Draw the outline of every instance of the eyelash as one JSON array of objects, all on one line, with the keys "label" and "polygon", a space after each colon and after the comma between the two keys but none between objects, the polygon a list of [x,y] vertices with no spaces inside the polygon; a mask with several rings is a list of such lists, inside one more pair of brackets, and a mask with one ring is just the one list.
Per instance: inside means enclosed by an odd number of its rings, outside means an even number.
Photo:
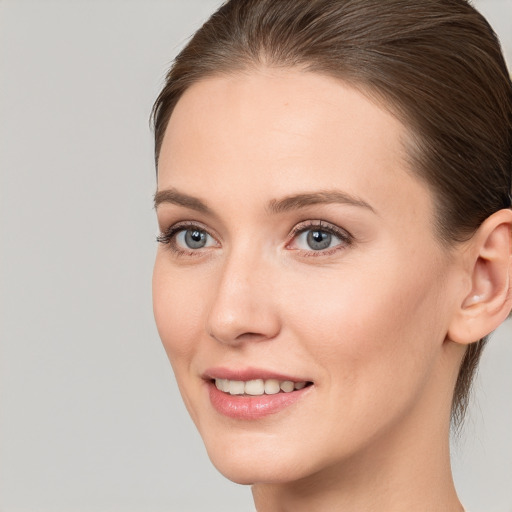
[{"label": "eyelash", "polygon": [[304,257],[317,257],[328,256],[346,248],[347,247],[353,244],[354,240],[352,235],[347,231],[327,222],[319,220],[304,221],[293,228],[288,241],[284,247],[288,247],[292,241],[302,234],[308,231],[319,231],[333,235],[339,239],[341,243],[333,247],[316,251],[312,249],[310,250],[294,249]]},{"label": "eyelash", "polygon": [[[349,232],[334,225],[320,220],[306,221],[300,223],[294,227],[285,244],[285,248],[289,248],[290,244],[300,235],[308,231],[321,231],[333,235],[339,239],[341,243],[333,247],[317,251],[313,250],[291,249],[297,251],[301,256],[310,257],[315,257],[328,256],[353,244],[354,238]],[[157,236],[156,241],[165,245],[174,253],[178,256],[201,256],[203,252],[199,249],[193,249],[187,250],[180,247],[176,244],[176,235],[180,232],[186,230],[198,230],[206,233],[210,236],[215,239],[206,228],[199,223],[189,222],[184,222],[173,225],[164,232]]]},{"label": "eyelash", "polygon": [[165,245],[177,256],[201,256],[201,251],[197,249],[193,249],[187,250],[180,247],[176,244],[176,236],[179,232],[189,230],[198,230],[206,233],[214,238],[205,227],[198,223],[190,222],[181,222],[170,227],[164,232],[157,236],[156,241]]}]

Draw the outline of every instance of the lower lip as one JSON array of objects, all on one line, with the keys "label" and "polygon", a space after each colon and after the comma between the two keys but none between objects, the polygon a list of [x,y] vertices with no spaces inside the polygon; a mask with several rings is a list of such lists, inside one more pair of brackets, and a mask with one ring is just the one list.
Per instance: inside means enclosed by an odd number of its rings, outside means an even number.
[{"label": "lower lip", "polygon": [[296,390],[288,393],[281,392],[273,395],[249,396],[243,395],[232,395],[218,390],[212,381],[207,383],[210,400],[215,410],[225,416],[232,418],[244,420],[255,420],[273,414],[275,414],[294,404],[310,391],[313,386],[310,385],[300,390]]}]

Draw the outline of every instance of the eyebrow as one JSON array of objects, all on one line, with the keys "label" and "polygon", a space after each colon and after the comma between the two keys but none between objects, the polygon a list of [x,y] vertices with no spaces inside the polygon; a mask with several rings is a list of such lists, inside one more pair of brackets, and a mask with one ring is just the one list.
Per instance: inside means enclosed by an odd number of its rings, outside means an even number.
[{"label": "eyebrow", "polygon": [[[273,214],[278,214],[319,204],[332,204],[336,203],[349,205],[364,208],[376,213],[374,209],[370,204],[363,200],[341,191],[337,190],[326,190],[314,192],[303,193],[287,196],[281,199],[273,199],[268,203],[267,210]],[[172,188],[159,191],[157,191],[154,197],[154,205],[156,209],[161,203],[169,203],[195,210],[202,213],[213,215],[214,213],[206,203],[200,199],[180,192]]]},{"label": "eyebrow", "polygon": [[159,191],[156,192],[154,198],[154,207],[156,208],[163,203],[169,203],[188,208],[206,214],[213,214],[212,210],[201,200],[197,198],[180,192],[173,188]]},{"label": "eyebrow", "polygon": [[370,204],[359,198],[338,190],[327,190],[315,192],[291,195],[279,200],[271,200],[269,204],[268,208],[271,213],[282,213],[292,210],[304,208],[308,206],[320,204],[329,204],[338,203],[365,208],[375,213],[377,213]]}]

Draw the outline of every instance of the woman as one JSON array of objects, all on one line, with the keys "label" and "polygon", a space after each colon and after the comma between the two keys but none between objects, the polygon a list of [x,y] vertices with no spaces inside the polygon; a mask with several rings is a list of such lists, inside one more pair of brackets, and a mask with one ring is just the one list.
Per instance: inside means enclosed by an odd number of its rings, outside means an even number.
[{"label": "woman", "polygon": [[450,471],[449,446],[450,419],[459,426],[465,411],[471,381],[488,334],[504,320],[512,309],[512,86],[495,36],[486,21],[464,0],[230,0],[211,17],[177,57],[154,109],[158,188],[155,198],[160,234],[153,282],[155,319],[186,405],[216,467],[232,481],[252,485],[257,511],[462,511]]}]

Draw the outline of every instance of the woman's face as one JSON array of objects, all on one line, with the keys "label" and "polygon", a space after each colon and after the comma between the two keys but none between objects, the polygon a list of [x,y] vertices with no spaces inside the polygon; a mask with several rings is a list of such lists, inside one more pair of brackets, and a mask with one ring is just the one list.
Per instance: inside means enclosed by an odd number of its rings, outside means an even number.
[{"label": "woman's face", "polygon": [[433,200],[427,188],[409,172],[404,147],[407,131],[395,118],[359,92],[331,78],[299,71],[260,70],[250,73],[206,79],[192,86],[180,99],[169,122],[160,155],[156,202],[161,239],[156,259],[153,284],[154,310],[159,333],[171,362],[186,406],[203,438],[212,461],[226,476],[241,483],[293,481],[388,449],[438,425],[440,415],[447,420],[456,365],[446,335],[455,300],[451,290],[460,288],[454,258],[437,243],[433,228]]}]

